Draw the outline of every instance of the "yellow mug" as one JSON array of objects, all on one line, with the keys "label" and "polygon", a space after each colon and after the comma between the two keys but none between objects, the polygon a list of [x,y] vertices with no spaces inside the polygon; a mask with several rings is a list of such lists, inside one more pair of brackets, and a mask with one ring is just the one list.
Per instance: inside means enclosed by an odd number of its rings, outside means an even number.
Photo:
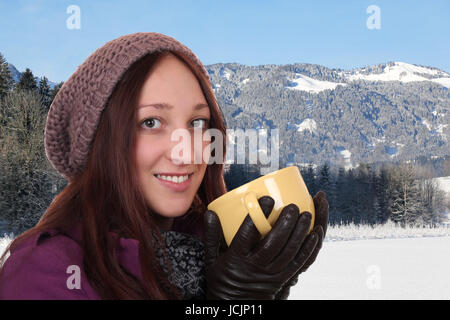
[{"label": "yellow mug", "polygon": [[[311,231],[314,224],[315,210],[313,200],[309,193],[297,166],[291,166],[272,172],[247,183],[226,193],[213,201],[206,207],[217,214],[221,224],[225,240],[229,247],[231,242],[248,213],[263,238],[272,228],[284,207],[292,203],[296,204],[299,208],[300,212],[308,211],[312,214]],[[269,196],[273,198],[274,202],[274,208],[267,219],[258,203],[258,199],[264,196]]]}]

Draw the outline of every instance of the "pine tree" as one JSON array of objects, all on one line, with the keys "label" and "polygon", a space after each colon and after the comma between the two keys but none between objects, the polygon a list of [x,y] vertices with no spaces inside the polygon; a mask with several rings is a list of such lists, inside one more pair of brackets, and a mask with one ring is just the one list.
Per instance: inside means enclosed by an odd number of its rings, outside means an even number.
[{"label": "pine tree", "polygon": [[14,82],[7,62],[4,58],[2,54],[0,52],[0,98],[3,98],[13,87]]},{"label": "pine tree", "polygon": [[0,146],[0,219],[8,222],[8,227],[12,232],[20,233],[36,224],[43,213],[55,196],[51,191],[53,186],[59,187],[62,181],[57,173],[48,161],[42,144],[46,117],[43,111],[42,100],[38,93],[25,90],[16,90],[8,93],[0,103],[0,129],[1,133]]},{"label": "pine tree", "polygon": [[389,209],[390,207],[390,190],[389,171],[387,167],[383,165],[380,169],[377,179],[375,191],[376,193],[376,197],[379,206],[379,210],[377,216],[377,223],[384,223],[388,220],[391,213]]},{"label": "pine tree", "polygon": [[359,219],[356,218],[360,215],[359,210],[359,201],[360,191],[355,174],[355,169],[350,169],[347,174],[347,180],[346,184],[347,186],[346,191],[348,196],[346,204],[348,208],[345,213],[344,218],[346,223],[355,222]]},{"label": "pine tree", "polygon": [[330,176],[327,197],[329,204],[329,209],[330,213],[335,213],[337,210],[337,204],[336,204],[338,197],[338,192],[336,186],[336,174],[331,171],[330,169]]},{"label": "pine tree", "polygon": [[335,185],[336,193],[335,205],[336,211],[332,218],[335,223],[348,222],[348,218],[350,215],[349,210],[350,196],[349,198],[348,186],[349,188],[348,182],[347,175],[344,168],[340,167],[338,170],[338,174],[337,176]]},{"label": "pine tree", "polygon": [[328,164],[324,163],[320,168],[318,180],[318,190],[320,190],[324,191],[327,195],[330,193],[331,187],[331,179],[330,168]]},{"label": "pine tree", "polygon": [[394,168],[391,176],[393,181],[391,191],[392,196],[391,211],[391,220],[403,226],[415,224],[421,212],[420,198],[418,186],[412,165],[407,165],[401,164]]},{"label": "pine tree", "polygon": [[315,171],[312,163],[309,163],[306,169],[302,174],[304,181],[308,189],[309,192],[313,197],[317,192],[316,182]]},{"label": "pine tree", "polygon": [[51,89],[50,94],[50,104],[52,103],[60,88],[63,86],[64,82],[61,82],[57,84]]},{"label": "pine tree", "polygon": [[382,213],[380,203],[376,194],[374,198],[373,205],[374,218],[371,222],[372,226],[374,224],[381,223],[382,219]]},{"label": "pine tree", "polygon": [[36,81],[32,72],[29,68],[26,68],[26,71],[22,72],[21,77],[19,81],[16,86],[16,89],[19,90],[32,91],[36,91],[37,89],[37,85]]},{"label": "pine tree", "polygon": [[431,179],[425,179],[419,182],[419,187],[421,198],[421,213],[420,220],[423,224],[428,225],[434,226],[440,223],[441,218],[441,214],[444,210],[444,201],[445,195],[443,191],[438,188],[437,182]]},{"label": "pine tree", "polygon": [[369,181],[368,190],[368,201],[367,205],[368,209],[367,214],[367,220],[369,224],[373,225],[378,222],[378,218],[380,214],[380,208],[377,196],[376,188],[378,179],[376,170],[372,166],[368,166]]},{"label": "pine tree", "polygon": [[41,95],[42,99],[43,105],[46,109],[47,112],[49,108],[51,103],[50,90],[50,86],[48,82],[48,79],[44,76],[40,81],[39,83],[38,92]]},{"label": "pine tree", "polygon": [[336,219],[334,217],[336,210],[335,204],[334,202],[335,196],[332,189],[333,185],[333,181],[330,170],[330,166],[326,163],[324,163],[320,168],[318,179],[317,191],[321,191],[325,192],[329,205],[329,214],[332,218],[332,220]]},{"label": "pine tree", "polygon": [[364,163],[360,163],[356,170],[355,182],[354,183],[355,188],[354,192],[357,194],[354,218],[355,222],[360,223],[366,222],[370,221],[371,211],[373,207],[371,201],[370,178],[370,166]]}]

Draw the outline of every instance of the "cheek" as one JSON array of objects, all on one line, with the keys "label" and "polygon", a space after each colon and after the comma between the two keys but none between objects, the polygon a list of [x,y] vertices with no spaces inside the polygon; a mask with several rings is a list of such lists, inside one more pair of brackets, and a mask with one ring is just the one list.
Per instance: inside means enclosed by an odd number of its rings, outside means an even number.
[{"label": "cheek", "polygon": [[149,139],[142,138],[137,140],[136,149],[136,159],[139,170],[148,169],[155,165],[157,161],[161,156],[164,152],[162,144],[155,141],[148,141]]}]

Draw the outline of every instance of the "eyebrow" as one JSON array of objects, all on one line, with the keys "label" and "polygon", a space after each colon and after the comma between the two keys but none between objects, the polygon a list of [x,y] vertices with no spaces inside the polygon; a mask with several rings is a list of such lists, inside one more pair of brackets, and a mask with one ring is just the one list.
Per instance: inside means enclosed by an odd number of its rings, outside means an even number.
[{"label": "eyebrow", "polygon": [[[138,106],[138,109],[148,107],[153,107],[159,109],[169,109],[167,110],[173,109],[173,105],[172,105],[168,103],[153,103],[151,104],[147,104]],[[203,103],[199,103],[195,105],[194,106],[194,110],[200,110],[205,108],[209,108],[208,104]]]}]

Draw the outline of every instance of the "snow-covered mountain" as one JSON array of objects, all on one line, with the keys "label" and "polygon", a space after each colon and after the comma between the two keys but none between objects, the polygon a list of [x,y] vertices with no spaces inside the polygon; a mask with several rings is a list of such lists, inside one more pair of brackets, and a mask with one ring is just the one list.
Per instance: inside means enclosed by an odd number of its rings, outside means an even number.
[{"label": "snow-covered mountain", "polygon": [[[419,157],[441,157],[449,155],[450,123],[450,74],[437,68],[398,62],[380,64],[351,70],[333,69],[311,64],[270,65],[250,66],[234,63],[206,65],[216,95],[221,106],[229,128],[280,128],[280,163],[321,163],[327,161],[349,167],[362,161],[369,162],[411,159]],[[20,78],[20,72],[11,64],[10,69],[16,83]],[[56,84],[50,82],[51,88]]]},{"label": "snow-covered mountain", "polygon": [[362,161],[369,162],[414,159],[418,157],[442,157],[449,154],[450,124],[450,74],[436,68],[398,62],[387,63],[350,70],[332,69],[318,65],[304,64],[247,66],[235,63],[207,65],[214,90],[224,113],[229,128],[280,128],[280,161],[300,163],[328,161],[346,166],[355,165]]},{"label": "snow-covered mountain", "polygon": [[16,83],[20,80],[21,76],[21,72],[17,70],[17,69],[14,65],[9,63],[8,66],[13,79]]},{"label": "snow-covered mountain", "polygon": [[344,86],[351,82],[361,80],[369,82],[375,82],[380,81],[384,82],[395,81],[399,81],[405,83],[410,82],[429,81],[437,83],[450,89],[450,74],[435,68],[425,67],[415,65],[402,62],[392,62],[385,64],[364,68],[355,69],[350,71],[341,71],[336,73],[343,79],[339,82],[337,82],[315,79],[311,78],[303,74],[295,74],[295,78],[291,79],[287,87],[289,89],[305,91],[315,93],[326,90],[333,90],[339,85]]},{"label": "snow-covered mountain", "polygon": [[342,75],[349,81],[363,80],[368,81],[394,81],[407,82],[430,81],[435,82],[449,88],[450,86],[450,74],[435,68],[425,67],[415,65],[402,62],[393,62],[381,66],[376,72],[373,67],[358,69],[348,72],[343,72]]}]

